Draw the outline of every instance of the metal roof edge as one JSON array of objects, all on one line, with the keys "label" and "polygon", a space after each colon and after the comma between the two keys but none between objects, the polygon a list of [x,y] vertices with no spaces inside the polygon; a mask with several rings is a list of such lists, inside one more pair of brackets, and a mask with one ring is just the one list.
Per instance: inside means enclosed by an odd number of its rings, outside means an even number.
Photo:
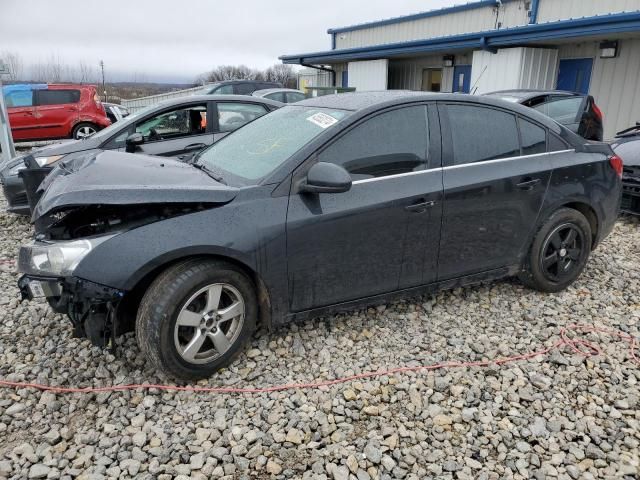
[{"label": "metal roof edge", "polygon": [[284,63],[317,63],[320,59],[324,64],[331,60],[339,61],[355,56],[359,58],[368,58],[394,54],[462,48],[479,48],[491,46],[504,46],[517,41],[524,41],[547,40],[551,38],[564,38],[582,35],[592,35],[633,31],[640,31],[640,11],[628,12],[535,24],[530,24],[497,30],[493,30],[402,42],[361,47],[280,56],[279,59]]},{"label": "metal roof edge", "polygon": [[[327,33],[331,34],[347,32],[387,25],[426,18],[438,16],[486,7],[495,6],[499,3],[497,0],[481,0],[473,2],[450,6],[418,13],[369,22],[347,26],[327,29]],[[502,0],[503,4],[517,0]]]}]

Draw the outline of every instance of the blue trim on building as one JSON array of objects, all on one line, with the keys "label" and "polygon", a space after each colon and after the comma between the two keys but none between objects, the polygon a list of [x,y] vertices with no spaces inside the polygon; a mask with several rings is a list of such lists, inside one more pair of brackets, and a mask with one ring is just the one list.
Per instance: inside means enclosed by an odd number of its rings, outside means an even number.
[{"label": "blue trim on building", "polygon": [[[409,21],[438,16],[481,8],[497,6],[498,2],[495,0],[481,0],[479,1],[423,12],[415,14],[391,18],[378,21],[370,22],[348,26],[327,29],[327,33],[331,34],[347,32],[364,29],[394,24]],[[502,3],[506,3],[517,0],[502,0]]]},{"label": "blue trim on building", "polygon": [[536,24],[537,22],[538,13],[539,7],[539,0],[532,0],[530,14],[529,20],[529,24]]},{"label": "blue trim on building", "polygon": [[601,35],[611,35],[619,33],[640,31],[640,11],[628,13],[612,14],[592,17],[521,26],[504,29],[434,38],[429,39],[346,49],[342,49],[293,55],[286,55],[279,57],[284,63],[293,64],[310,63],[333,63],[349,60],[384,58],[400,55],[445,52],[467,49],[494,49],[512,46],[530,45],[536,42],[551,42],[558,39],[563,39]]}]

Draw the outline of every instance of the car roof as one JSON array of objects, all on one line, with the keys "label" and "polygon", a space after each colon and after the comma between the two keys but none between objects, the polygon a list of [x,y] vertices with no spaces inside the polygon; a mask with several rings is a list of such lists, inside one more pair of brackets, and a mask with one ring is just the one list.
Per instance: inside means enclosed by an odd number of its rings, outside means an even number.
[{"label": "car roof", "polygon": [[218,102],[222,101],[226,102],[231,101],[231,102],[235,101],[256,102],[274,106],[281,106],[285,104],[272,100],[259,97],[254,97],[247,95],[190,95],[192,96],[187,96],[170,99],[159,102],[156,106],[164,108],[167,107],[198,102],[214,100]]},{"label": "car roof", "polygon": [[300,93],[305,94],[301,90],[285,88],[271,88],[269,89],[265,89],[257,90],[252,94],[255,96],[260,96],[269,94],[274,93],[287,92]]},{"label": "car roof", "polygon": [[573,92],[560,90],[547,90],[525,89],[512,89],[510,90],[504,90],[491,92],[483,94],[485,96],[508,96],[525,100],[542,95],[574,96],[578,96],[581,94]]},{"label": "car roof", "polygon": [[557,122],[535,110],[516,103],[505,101],[498,97],[461,94],[390,90],[388,91],[362,92],[343,93],[316,97],[289,104],[287,108],[310,107],[326,108],[365,113],[387,107],[420,101],[434,101],[476,104],[480,106],[490,106],[504,108],[534,120],[544,125],[551,130],[557,133],[563,128]]}]

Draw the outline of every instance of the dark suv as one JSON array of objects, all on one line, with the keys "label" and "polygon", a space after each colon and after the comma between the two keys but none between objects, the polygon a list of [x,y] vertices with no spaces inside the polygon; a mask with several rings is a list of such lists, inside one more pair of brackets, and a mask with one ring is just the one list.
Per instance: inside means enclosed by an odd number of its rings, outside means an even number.
[{"label": "dark suv", "polygon": [[103,346],[125,330],[135,328],[139,346],[151,362],[170,375],[184,379],[206,377],[230,362],[260,322],[268,328],[299,319],[402,297],[515,275],[526,285],[547,292],[558,292],[578,279],[592,251],[613,228],[620,202],[622,163],[607,144],[589,143],[540,113],[521,106],[485,97],[388,91],[322,96],[286,106],[251,122],[200,153],[192,164],[140,155],[106,152],[62,163],[45,179],[46,189],[33,215],[45,227],[37,229],[35,242],[22,247],[19,254],[20,288],[25,298],[46,297],[56,311],[68,314],[77,334]]},{"label": "dark suv", "polygon": [[254,91],[258,90],[276,88],[282,88],[282,84],[275,82],[258,81],[248,80],[229,80],[205,85],[201,91],[197,94],[203,94],[226,95],[230,94],[243,95],[252,95]]}]

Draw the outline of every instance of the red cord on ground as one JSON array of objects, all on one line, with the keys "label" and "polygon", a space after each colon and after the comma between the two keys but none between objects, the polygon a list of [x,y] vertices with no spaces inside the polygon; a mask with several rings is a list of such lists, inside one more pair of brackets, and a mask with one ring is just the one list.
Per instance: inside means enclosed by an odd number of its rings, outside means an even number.
[{"label": "red cord on ground", "polygon": [[155,389],[169,391],[185,391],[203,393],[219,393],[256,394],[274,392],[295,389],[305,389],[318,388],[345,383],[361,379],[407,372],[427,371],[452,368],[481,367],[511,363],[549,354],[552,351],[566,346],[576,354],[588,357],[598,355],[603,353],[597,345],[586,340],[569,338],[569,332],[580,333],[599,333],[618,338],[629,344],[629,356],[632,362],[640,367],[640,360],[636,354],[637,342],[636,338],[619,330],[602,328],[588,325],[573,324],[561,329],[559,333],[560,339],[551,346],[535,351],[523,354],[483,361],[445,362],[429,365],[409,367],[399,367],[385,370],[373,371],[330,380],[306,383],[285,384],[259,388],[211,387],[185,386],[150,384],[131,384],[100,387],[88,387],[84,388],[53,386],[35,383],[0,380],[0,387],[17,389],[24,388],[30,388],[57,393],[94,393],[144,389]]}]

